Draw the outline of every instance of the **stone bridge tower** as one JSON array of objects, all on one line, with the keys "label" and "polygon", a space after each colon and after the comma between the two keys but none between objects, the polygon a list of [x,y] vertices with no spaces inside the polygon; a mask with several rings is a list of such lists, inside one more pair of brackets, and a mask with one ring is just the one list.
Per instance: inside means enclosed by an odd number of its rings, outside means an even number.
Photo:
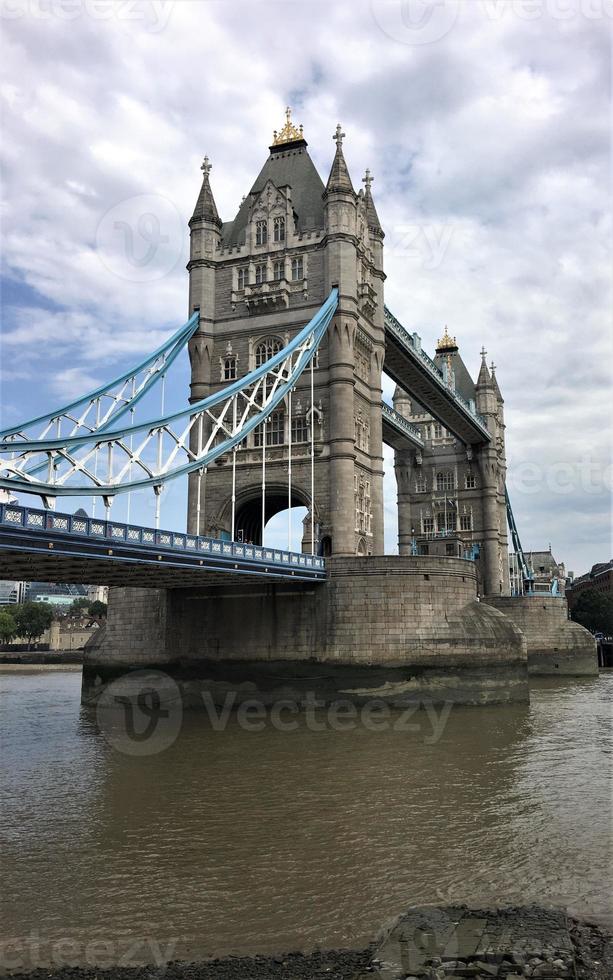
[{"label": "stone bridge tower", "polygon": [[[383,494],[381,376],[384,356],[383,235],[371,193],[371,178],[367,170],[363,189],[355,191],[343,153],[343,131],[337,126],[335,155],[326,186],[312,163],[302,131],[293,124],[288,108],[284,128],[275,135],[265,163],[232,222],[221,222],[210,185],[210,162],[205,157],[201,190],[189,225],[191,234],[189,312],[200,310],[200,326],[190,344],[192,402],[208,396],[267,360],[307,323],[336,285],[340,304],[317,356],[314,372],[314,397],[311,405],[310,378],[301,379],[292,397],[292,504],[309,508],[302,547],[310,549],[313,510],[318,551],[334,555],[383,554]],[[236,452],[236,535],[258,544],[262,538],[261,446],[266,437],[266,521],[288,506],[288,469],[289,419],[286,405],[271,416],[264,433],[257,429]],[[187,524],[190,531],[224,537],[231,531],[231,458],[223,457],[200,479],[190,476]],[[311,508],[310,427],[315,439],[315,498]]]},{"label": "stone bridge tower", "polygon": [[476,384],[472,379],[461,357],[457,343],[446,330],[437,347],[435,361],[452,387],[482,416],[492,437],[490,442],[474,448],[465,446],[421,405],[399,387],[394,394],[394,408],[419,427],[424,443],[424,450],[403,450],[395,452],[395,471],[398,491],[399,555],[415,553],[443,557],[461,557],[467,554],[476,555],[480,591],[488,596],[510,593],[505,488],[506,472],[505,431],[503,401],[493,365],[490,373],[485,360],[485,350]]}]

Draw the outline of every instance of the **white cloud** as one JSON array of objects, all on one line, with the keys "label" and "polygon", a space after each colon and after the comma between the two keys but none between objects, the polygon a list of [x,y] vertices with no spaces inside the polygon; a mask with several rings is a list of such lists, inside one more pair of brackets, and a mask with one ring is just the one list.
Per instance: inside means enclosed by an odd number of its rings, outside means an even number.
[{"label": "white cloud", "polygon": [[[522,3],[456,3],[447,23],[429,24],[440,32],[426,44],[391,2],[336,3],[210,2],[114,4],[109,19],[100,20],[91,4],[76,19],[41,15],[33,2],[22,1],[24,15],[4,18],[3,61],[4,275],[41,296],[4,306],[4,348],[16,371],[38,373],[50,367],[49,395],[110,372],[115,361],[152,348],[183,320],[186,304],[187,221],[199,188],[199,162],[206,151],[213,160],[212,184],[222,217],[231,218],[260,167],[287,100],[296,104],[315,161],[324,175],[333,155],[332,133],[339,118],[347,135],[346,154],[356,187],[366,166],[373,168],[376,204],[386,233],[387,302],[431,349],[445,323],[458,338],[465,361],[475,371],[482,343],[495,359],[506,403],[508,454],[512,467],[535,460],[546,469],[564,461],[578,469],[586,452],[603,474],[609,458],[608,402],[610,389],[610,230],[608,106],[611,19],[604,4],[573,0],[571,7],[544,0],[530,20]],[[552,540],[560,558],[579,569],[608,556],[608,497],[586,494],[577,476],[572,494],[548,494],[545,476],[542,495],[517,494],[525,538],[536,549]],[[126,242],[99,233],[117,209],[143,195],[168,202],[167,212],[149,208],[170,240],[153,261],[152,277],[143,282]],[[396,504],[392,468],[386,456],[386,509],[390,517]]]}]

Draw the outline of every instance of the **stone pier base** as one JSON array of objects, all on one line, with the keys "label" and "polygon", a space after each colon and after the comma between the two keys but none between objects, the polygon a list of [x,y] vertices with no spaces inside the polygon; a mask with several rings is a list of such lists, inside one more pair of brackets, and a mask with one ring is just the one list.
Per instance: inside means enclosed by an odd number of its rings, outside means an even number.
[{"label": "stone pier base", "polygon": [[392,556],[329,559],[329,577],[326,583],[248,582],[217,578],[213,584],[190,590],[115,589],[111,592],[107,628],[100,646],[87,649],[84,670],[83,700],[95,700],[110,679],[135,668],[156,668],[172,675],[187,706],[198,706],[205,691],[218,704],[231,693],[235,704],[254,699],[267,704],[283,699],[306,705],[312,698],[328,703],[344,698],[360,704],[377,698],[397,707],[423,700],[478,704],[528,699],[526,645],[520,630],[498,610],[477,600],[475,565],[462,559]]},{"label": "stone pier base", "polygon": [[527,640],[528,672],[535,675],[554,675],[587,676],[599,674],[596,642],[589,631],[568,619],[567,601],[565,597],[541,596],[511,597],[488,596],[484,601],[501,612],[521,630]]}]

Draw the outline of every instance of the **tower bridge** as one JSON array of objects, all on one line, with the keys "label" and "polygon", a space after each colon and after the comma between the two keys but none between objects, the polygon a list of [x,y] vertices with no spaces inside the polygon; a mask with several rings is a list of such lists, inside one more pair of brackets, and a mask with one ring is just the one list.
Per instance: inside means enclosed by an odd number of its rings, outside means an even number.
[{"label": "tower bridge", "polygon": [[[0,558],[5,578],[11,568],[34,578],[71,576],[129,587],[112,591],[107,635],[84,674],[85,692],[108,666],[193,661],[201,678],[224,675],[220,664],[244,662],[243,676],[258,686],[262,661],[276,664],[283,683],[307,674],[305,662],[330,665],[351,668],[351,683],[373,688],[389,682],[395,697],[455,691],[458,700],[480,699],[487,685],[494,698],[525,696],[525,641],[508,617],[477,600],[477,593],[497,596],[509,594],[503,399],[493,370],[484,361],[474,382],[446,328],[433,358],[384,305],[384,234],[374,202],[369,170],[356,191],[345,159],[341,126],[334,132],[335,155],[325,184],[311,160],[302,128],[294,126],[288,109],[284,128],[274,136],[268,156],[232,221],[221,221],[211,186],[211,162],[204,158],[200,191],[189,223],[190,239],[188,320],[165,344],[123,375],[61,408],[0,433],[0,487],[12,493],[38,495],[48,512],[12,504],[0,513]],[[384,557],[383,444],[393,447],[398,494],[399,557]],[[297,506],[307,510],[300,550],[266,548],[263,531],[272,516]],[[112,500],[136,490],[152,492],[157,503],[154,529],[111,519]],[[176,478],[188,480],[187,522],[178,533],[161,530],[160,500],[163,487]],[[187,347],[191,368],[189,400],[179,411],[165,411],[164,395],[175,359]],[[57,498],[91,496],[105,507],[104,519],[53,512]],[[382,401],[383,371],[397,384],[393,408]],[[160,392],[159,413],[143,408]]]}]

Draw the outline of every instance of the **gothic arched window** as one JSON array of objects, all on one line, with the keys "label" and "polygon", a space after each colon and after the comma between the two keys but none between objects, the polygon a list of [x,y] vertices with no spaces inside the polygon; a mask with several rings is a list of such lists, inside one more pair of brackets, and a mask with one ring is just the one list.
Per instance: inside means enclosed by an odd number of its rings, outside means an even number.
[{"label": "gothic arched window", "polygon": [[256,223],[256,245],[262,245],[267,243],[268,239],[268,235],[267,220],[257,220]]},{"label": "gothic arched window", "polygon": [[292,417],[292,429],[291,434],[293,443],[304,443],[308,442],[310,434],[308,421],[306,417],[302,415]]},{"label": "gothic arched window", "polygon": [[277,337],[267,337],[257,344],[255,351],[255,368],[259,367],[270,359],[282,349],[282,343]]},{"label": "gothic arched window", "polygon": [[227,381],[235,380],[237,376],[237,361],[236,356],[233,355],[225,357],[224,361],[224,380]]},{"label": "gothic arched window", "polygon": [[455,488],[455,481],[453,472],[449,471],[439,471],[436,476],[437,491],[454,490]]},{"label": "gothic arched window", "polygon": [[274,218],[273,223],[273,232],[274,242],[285,242],[285,217],[279,216]]},{"label": "gothic arched window", "polygon": [[267,271],[266,264],[259,264],[255,266],[255,281],[256,285],[259,285],[265,283],[267,279]]},{"label": "gothic arched window", "polygon": [[262,432],[264,426],[266,430],[266,446],[276,446],[283,445],[285,441],[285,414],[283,410],[277,410],[271,414],[266,422],[257,427],[254,433],[254,446],[262,448]]},{"label": "gothic arched window", "polygon": [[296,281],[304,278],[304,269],[303,258],[301,257],[299,258],[293,258],[291,263],[292,275],[292,280]]}]

